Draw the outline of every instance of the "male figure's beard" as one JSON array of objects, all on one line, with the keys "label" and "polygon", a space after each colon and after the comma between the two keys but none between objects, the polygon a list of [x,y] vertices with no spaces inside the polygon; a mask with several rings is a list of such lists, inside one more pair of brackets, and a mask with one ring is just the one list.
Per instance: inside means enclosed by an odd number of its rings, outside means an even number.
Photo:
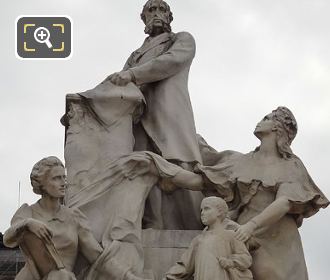
[{"label": "male figure's beard", "polygon": [[[149,35],[153,34],[154,29],[156,28],[160,28],[162,27],[154,26],[153,23],[154,20],[149,21],[147,24],[146,24],[144,32]],[[162,24],[162,26],[163,32],[167,32],[167,33],[171,32],[171,28],[170,24],[165,22],[166,21],[161,20]]]}]

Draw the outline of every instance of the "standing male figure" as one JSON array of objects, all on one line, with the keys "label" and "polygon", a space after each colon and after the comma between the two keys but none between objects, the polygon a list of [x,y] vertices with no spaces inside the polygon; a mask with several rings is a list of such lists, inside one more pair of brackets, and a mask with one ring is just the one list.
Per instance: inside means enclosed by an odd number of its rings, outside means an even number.
[{"label": "standing male figure", "polygon": [[[150,148],[168,160],[191,170],[195,163],[202,162],[197,139],[193,113],[188,90],[188,77],[191,64],[195,54],[195,41],[191,34],[186,32],[172,33],[170,24],[173,19],[169,5],[163,0],[148,0],[144,6],[141,17],[145,24],[145,33],[149,35],[145,40],[142,46],[131,54],[122,71],[112,74],[109,78],[114,84],[123,86],[132,81],[139,86],[146,99],[146,107],[140,123],[135,130],[136,150],[146,150]],[[156,189],[151,195],[150,204],[150,210],[154,216],[162,215],[162,222],[156,225],[151,223],[149,226],[160,228],[175,229],[195,229],[200,228],[199,213],[199,207],[202,196],[200,193],[191,193],[187,191],[180,190],[169,197],[163,194],[162,203],[159,202],[160,191]],[[151,200],[157,200],[158,195],[158,203]],[[177,211],[172,209],[182,208]],[[164,213],[169,210],[172,213]],[[167,203],[176,205],[167,205]]]}]

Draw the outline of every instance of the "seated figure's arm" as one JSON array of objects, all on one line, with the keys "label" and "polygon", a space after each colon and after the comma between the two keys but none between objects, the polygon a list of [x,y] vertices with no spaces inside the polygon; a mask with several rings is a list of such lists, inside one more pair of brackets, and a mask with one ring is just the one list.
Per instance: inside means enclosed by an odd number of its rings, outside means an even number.
[{"label": "seated figure's arm", "polygon": [[25,229],[29,219],[32,217],[32,212],[28,204],[23,204],[16,212],[13,217],[11,221],[11,226],[4,234],[3,239],[5,246],[12,248],[17,247],[20,239],[22,235],[22,233]]},{"label": "seated figure's arm", "polygon": [[37,220],[32,218],[32,210],[27,204],[23,204],[16,212],[13,217],[11,221],[11,227],[5,232],[4,237],[4,244],[8,247],[13,248],[19,245],[23,234],[26,229],[33,233],[41,239],[47,242],[51,242],[52,234],[49,228],[43,223]]},{"label": "seated figure's arm", "polygon": [[14,248],[18,246],[19,245],[22,234],[26,228],[27,227],[28,219],[26,219],[18,222],[17,222],[8,229],[6,231],[4,234],[3,239],[4,245],[10,248]]}]

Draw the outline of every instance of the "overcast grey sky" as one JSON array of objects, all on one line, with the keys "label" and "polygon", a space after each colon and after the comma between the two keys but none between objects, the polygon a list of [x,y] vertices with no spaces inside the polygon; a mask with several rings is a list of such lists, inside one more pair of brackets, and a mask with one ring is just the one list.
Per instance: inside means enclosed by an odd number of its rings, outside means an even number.
[{"label": "overcast grey sky", "polygon": [[[259,143],[252,133],[257,122],[266,114],[280,105],[288,106],[295,114],[299,127],[298,134],[292,146],[295,153],[301,158],[317,185],[330,197],[330,188],[328,180],[330,148],[330,16],[330,0],[169,0],[174,15],[173,32],[188,31],[196,38],[197,52],[191,70],[189,86],[198,132],[219,151],[229,149],[245,152],[252,150]],[[0,231],[4,231],[9,225],[10,219],[18,205],[18,182],[21,182],[21,202],[33,203],[37,198],[30,188],[29,174],[33,164],[44,156],[55,155],[63,159],[64,130],[59,121],[65,107],[65,95],[90,89],[114,71],[120,70],[130,53],[141,45],[145,36],[143,32],[144,26],[139,16],[144,0],[110,0],[6,1],[2,1],[0,22],[1,26],[0,69],[1,104],[0,117],[1,122],[0,163],[1,194],[0,201]],[[73,57],[67,61],[22,61],[15,58],[15,19],[21,15],[69,15],[73,21]],[[311,280],[328,280],[329,269],[328,254],[330,250],[330,230],[328,208],[304,222],[301,231],[305,254]]]}]

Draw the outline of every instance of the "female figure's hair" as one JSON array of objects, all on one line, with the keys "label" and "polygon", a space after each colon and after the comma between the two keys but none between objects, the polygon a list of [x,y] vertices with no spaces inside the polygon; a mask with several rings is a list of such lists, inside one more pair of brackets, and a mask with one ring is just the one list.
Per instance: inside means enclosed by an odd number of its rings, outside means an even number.
[{"label": "female figure's hair", "polygon": [[42,187],[42,183],[43,181],[49,173],[52,168],[58,166],[64,167],[63,163],[56,157],[55,156],[51,156],[42,159],[36,163],[33,167],[31,172],[30,177],[31,184],[33,188],[33,192],[37,194],[43,194]]},{"label": "female figure's hair", "polygon": [[[271,120],[275,122],[276,127],[277,139],[276,143],[278,152],[279,152],[280,156],[286,159],[290,158],[294,155],[290,147],[291,144],[297,133],[297,123],[295,118],[291,111],[286,107],[281,106],[276,109],[271,112],[273,113],[269,115]],[[258,147],[256,150],[260,149]]]},{"label": "female figure's hair", "polygon": [[294,155],[290,147],[291,144],[297,133],[297,123],[295,117],[289,109],[285,107],[279,107],[273,111],[273,121],[275,121],[277,130],[277,145],[278,151],[283,158],[287,159]]}]

